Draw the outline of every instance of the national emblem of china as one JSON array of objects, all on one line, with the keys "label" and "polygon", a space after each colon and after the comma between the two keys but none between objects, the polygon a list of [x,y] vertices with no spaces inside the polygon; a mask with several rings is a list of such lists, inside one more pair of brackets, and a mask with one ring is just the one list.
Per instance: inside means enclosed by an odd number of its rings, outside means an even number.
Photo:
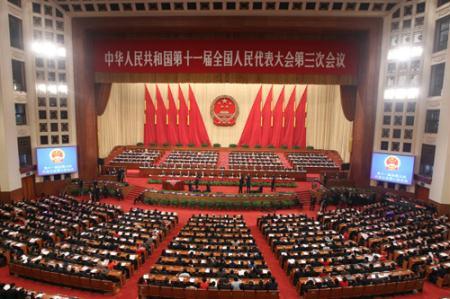
[{"label": "national emblem of china", "polygon": [[400,167],[401,162],[399,158],[395,156],[391,155],[384,160],[386,170],[392,170],[390,171],[398,170]]},{"label": "national emblem of china", "polygon": [[51,150],[50,154],[49,152],[50,160],[54,163],[61,163],[63,162],[65,157],[65,152],[61,149],[57,148],[52,150]]},{"label": "national emblem of china", "polygon": [[218,126],[231,126],[235,125],[237,117],[238,117],[239,111],[237,103],[233,97],[226,95],[222,95],[214,99],[211,106],[211,116],[213,119],[213,123]]}]

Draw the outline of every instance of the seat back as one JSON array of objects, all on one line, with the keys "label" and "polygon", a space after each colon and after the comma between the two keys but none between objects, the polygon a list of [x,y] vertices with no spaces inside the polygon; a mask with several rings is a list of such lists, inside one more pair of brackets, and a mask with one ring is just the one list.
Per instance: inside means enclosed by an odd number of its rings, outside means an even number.
[{"label": "seat back", "polygon": [[222,299],[229,299],[233,298],[233,291],[229,290],[218,290],[217,294],[216,292],[217,297],[215,298]]},{"label": "seat back", "polygon": [[363,286],[357,286],[353,287],[352,297],[362,297],[364,293],[363,291],[365,287]]},{"label": "seat back", "polygon": [[208,290],[197,290],[196,297],[198,299],[206,299],[210,298],[209,295]]},{"label": "seat back", "polygon": [[342,286],[337,288],[332,288],[330,292],[329,298],[334,298],[332,299],[337,298],[335,299],[339,298],[342,298],[343,290]]},{"label": "seat back", "polygon": [[256,299],[279,299],[279,292],[274,290],[269,290],[271,291],[255,291],[255,293]]},{"label": "seat back", "polygon": [[386,286],[384,294],[391,294],[395,293],[396,289],[396,283],[387,283]]},{"label": "seat back", "polygon": [[173,296],[173,298],[181,298],[181,299],[185,298],[185,289],[183,288],[172,288]]},{"label": "seat back", "polygon": [[354,287],[351,286],[343,288],[342,293],[342,297],[345,298],[350,298],[352,295]]},{"label": "seat back", "polygon": [[318,299],[319,297],[319,289],[310,289],[304,293],[304,298],[307,299]]},{"label": "seat back", "polygon": [[320,289],[319,292],[319,298],[322,299],[326,299],[330,297],[331,293],[331,289],[329,288],[323,288],[325,289]]},{"label": "seat back", "polygon": [[160,290],[160,294],[159,296],[163,298],[172,298],[173,296],[173,288],[171,287],[161,287]]}]

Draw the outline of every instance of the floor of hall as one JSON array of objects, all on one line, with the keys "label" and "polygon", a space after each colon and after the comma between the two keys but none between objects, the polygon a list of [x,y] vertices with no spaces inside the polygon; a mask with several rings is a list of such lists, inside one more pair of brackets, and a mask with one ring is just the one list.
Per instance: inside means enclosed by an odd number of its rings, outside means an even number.
[{"label": "floor of hall", "polygon": [[[101,298],[106,299],[112,298],[123,299],[130,299],[138,297],[138,293],[137,282],[140,277],[147,272],[158,259],[162,251],[178,233],[192,215],[209,213],[220,214],[242,214],[268,266],[279,285],[280,299],[289,299],[300,298],[293,285],[277,260],[256,224],[258,217],[268,213],[263,211],[217,211],[183,208],[178,208],[163,206],[148,205],[141,203],[135,204],[130,200],[119,201],[116,199],[109,198],[100,200],[101,202],[120,206],[125,212],[134,207],[145,209],[158,209],[164,211],[170,211],[177,212],[179,217],[179,223],[168,235],[152,255],[134,274],[125,284],[116,295],[104,294],[57,286],[9,275],[8,267],[0,268],[0,282],[10,283],[14,282],[17,285],[32,290],[45,292],[49,294],[59,294],[71,296],[76,296],[80,298],[93,299]],[[450,297],[450,288],[439,288],[430,283],[426,282],[422,293],[395,296],[395,298],[413,299],[434,299]],[[288,213],[305,213],[311,216],[316,216],[318,206],[315,211],[309,211],[309,206],[304,209],[277,210],[278,214]],[[141,179],[138,184],[144,187],[150,187],[150,185],[145,186]],[[129,180],[130,184],[134,183],[133,179]],[[384,298],[394,298],[393,296]]]}]

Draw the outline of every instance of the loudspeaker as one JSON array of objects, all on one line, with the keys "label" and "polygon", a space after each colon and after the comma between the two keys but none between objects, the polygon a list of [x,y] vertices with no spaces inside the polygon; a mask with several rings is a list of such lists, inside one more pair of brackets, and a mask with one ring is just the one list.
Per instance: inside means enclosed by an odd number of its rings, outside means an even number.
[{"label": "loudspeaker", "polygon": [[341,170],[344,171],[350,170],[350,163],[343,163],[341,166]]}]

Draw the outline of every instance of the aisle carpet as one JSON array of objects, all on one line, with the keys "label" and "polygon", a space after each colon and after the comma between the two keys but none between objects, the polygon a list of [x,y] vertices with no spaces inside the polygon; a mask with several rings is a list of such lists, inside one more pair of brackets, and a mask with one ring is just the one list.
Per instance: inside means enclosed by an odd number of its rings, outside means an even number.
[{"label": "aisle carpet", "polygon": [[[124,211],[128,211],[131,207],[137,207],[145,209],[159,209],[165,211],[170,211],[177,212],[179,217],[179,223],[171,233],[167,236],[154,253],[125,284],[118,294],[114,295],[108,295],[79,290],[42,283],[9,275],[8,267],[0,268],[0,282],[15,283],[19,286],[38,291],[43,291],[49,294],[61,294],[80,297],[78,298],[107,299],[111,298],[126,299],[137,298],[137,282],[140,276],[147,272],[156,261],[161,253],[193,214],[201,214],[212,213],[207,210],[177,208],[162,206],[151,206],[140,203],[134,206],[132,200],[120,201],[111,198],[102,199],[102,202],[121,206]],[[268,244],[257,227],[256,222],[257,218],[267,213],[259,211],[214,211],[213,214],[242,214],[253,235],[258,246],[279,286],[280,294],[280,299],[289,299],[300,298],[287,276],[280,266],[278,261],[272,252]],[[450,297],[450,288],[441,289],[432,284],[426,282],[422,293],[383,298],[427,299],[434,299]],[[291,209],[276,211],[280,214],[287,213],[305,213],[311,216],[315,216],[318,211]],[[130,183],[138,182],[145,187],[149,187],[140,179],[129,178]]]}]

